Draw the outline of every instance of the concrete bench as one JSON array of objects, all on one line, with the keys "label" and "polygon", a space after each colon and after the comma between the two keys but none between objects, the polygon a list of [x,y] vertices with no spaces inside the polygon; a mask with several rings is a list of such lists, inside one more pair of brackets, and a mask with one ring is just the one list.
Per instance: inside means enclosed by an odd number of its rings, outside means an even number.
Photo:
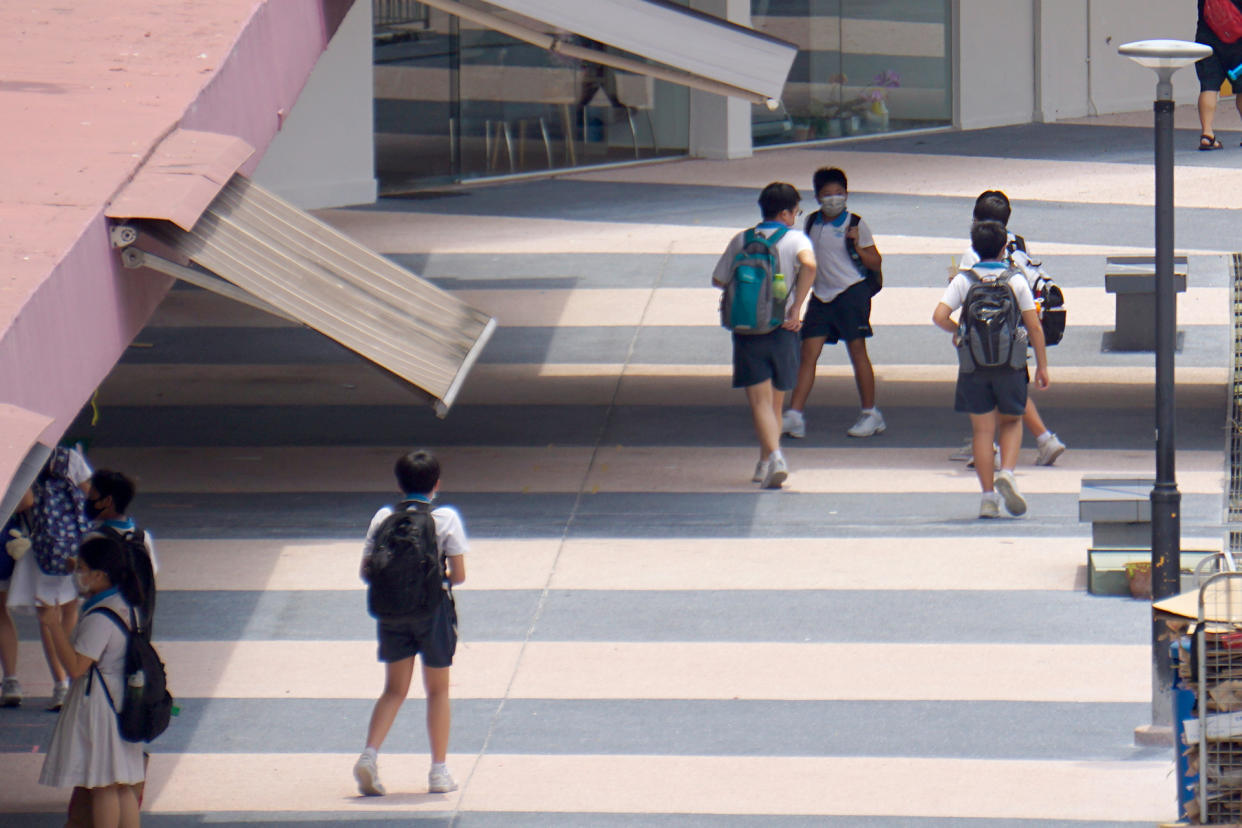
[{"label": "concrete bench", "polygon": [[[1156,308],[1156,285],[1155,262],[1154,257],[1126,256],[1111,256],[1106,259],[1105,289],[1116,296],[1115,329],[1105,334],[1104,349],[1112,351],[1154,351],[1156,346],[1155,316]],[[1188,265],[1186,256],[1176,256],[1173,261],[1176,292],[1186,292]]]}]

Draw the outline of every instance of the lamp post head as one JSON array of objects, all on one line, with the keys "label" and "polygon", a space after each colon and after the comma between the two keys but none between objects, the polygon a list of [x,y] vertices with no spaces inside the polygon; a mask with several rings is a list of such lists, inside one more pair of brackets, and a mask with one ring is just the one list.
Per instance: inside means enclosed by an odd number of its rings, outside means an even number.
[{"label": "lamp post head", "polygon": [[1172,100],[1171,76],[1179,69],[1210,55],[1212,51],[1211,47],[1193,42],[1163,39],[1153,39],[1122,44],[1118,49],[1119,53],[1130,58],[1140,65],[1154,70],[1158,74],[1157,100]]}]

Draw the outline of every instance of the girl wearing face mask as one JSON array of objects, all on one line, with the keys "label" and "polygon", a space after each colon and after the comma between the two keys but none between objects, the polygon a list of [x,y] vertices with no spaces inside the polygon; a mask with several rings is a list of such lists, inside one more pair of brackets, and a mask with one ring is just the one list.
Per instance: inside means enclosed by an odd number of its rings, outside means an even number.
[{"label": "girl wearing face mask", "polygon": [[81,544],[74,581],[83,600],[80,617],[71,641],[59,624],[55,607],[39,606],[38,617],[72,680],[70,688],[54,730],[39,782],[49,786],[74,788],[69,803],[69,824],[92,824],[97,828],[139,825],[138,801],[134,787],[145,779],[142,744],[123,740],[119,732],[117,718],[103,685],[118,702],[123,697],[126,636],[106,614],[91,611],[97,608],[110,608],[123,619],[130,619],[130,608],[141,604],[141,589],[121,545],[113,538],[92,534]]}]

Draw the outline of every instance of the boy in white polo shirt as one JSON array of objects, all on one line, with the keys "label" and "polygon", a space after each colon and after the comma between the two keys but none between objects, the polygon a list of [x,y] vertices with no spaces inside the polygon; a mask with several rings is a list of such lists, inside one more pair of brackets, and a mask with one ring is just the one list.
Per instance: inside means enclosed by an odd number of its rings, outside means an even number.
[{"label": "boy in white polo shirt", "polygon": [[[1001,500],[1009,514],[1020,517],[1028,507],[1019,491],[1013,474],[1022,438],[1022,417],[1026,406],[1029,380],[1025,363],[1026,345],[1014,344],[1021,349],[1022,367],[1002,366],[959,371],[955,396],[955,409],[970,415],[975,469],[983,492],[979,514],[981,518],[998,518]],[[995,220],[974,223],[971,232],[972,247],[981,259],[970,271],[961,271],[953,278],[933,313],[933,324],[952,334],[957,345],[959,326],[950,316],[965,304],[973,284],[1001,279],[1011,272],[1002,259],[1008,238],[1005,226]],[[1030,288],[1024,278],[1015,275],[1007,281],[1036,357],[1036,386],[1041,389],[1049,386],[1044,336]],[[1001,470],[996,472],[993,465],[993,442],[1000,442]]]},{"label": "boy in white polo shirt", "polygon": [[[765,334],[733,333],[733,387],[745,389],[760,447],[760,456],[752,479],[764,488],[779,489],[787,478],[788,466],[780,449],[781,417],[785,392],[794,387],[797,377],[799,353],[798,347],[799,313],[815,279],[815,261],[810,240],[794,227],[800,212],[800,195],[789,183],[774,182],[762,189],[758,200],[763,220],[754,230],[768,239],[780,234],[774,245],[781,274],[797,274],[797,288],[789,292],[785,307],[785,319],[781,326]],[[722,290],[730,284],[736,257],[743,249],[746,230],[734,236],[715,266],[711,283]]]}]

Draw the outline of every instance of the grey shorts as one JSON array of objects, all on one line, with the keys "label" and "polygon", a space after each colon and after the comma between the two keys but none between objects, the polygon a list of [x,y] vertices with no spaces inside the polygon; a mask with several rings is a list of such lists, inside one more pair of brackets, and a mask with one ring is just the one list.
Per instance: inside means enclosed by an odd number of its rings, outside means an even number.
[{"label": "grey shorts", "polygon": [[778,328],[766,334],[753,335],[733,334],[733,388],[746,388],[770,379],[775,390],[786,391],[793,389],[796,383],[799,361],[798,333],[782,328]]},{"label": "grey shorts", "polygon": [[1029,377],[1025,368],[1018,370],[1003,369],[968,373],[959,373],[955,393],[955,411],[972,414],[986,414],[994,410],[1007,415],[1023,415],[1027,401]]},{"label": "grey shorts", "polygon": [[421,654],[424,666],[432,668],[451,667],[457,641],[457,618],[451,594],[447,594],[437,610],[429,619],[416,619],[397,617],[377,618],[378,660],[391,663]]}]

